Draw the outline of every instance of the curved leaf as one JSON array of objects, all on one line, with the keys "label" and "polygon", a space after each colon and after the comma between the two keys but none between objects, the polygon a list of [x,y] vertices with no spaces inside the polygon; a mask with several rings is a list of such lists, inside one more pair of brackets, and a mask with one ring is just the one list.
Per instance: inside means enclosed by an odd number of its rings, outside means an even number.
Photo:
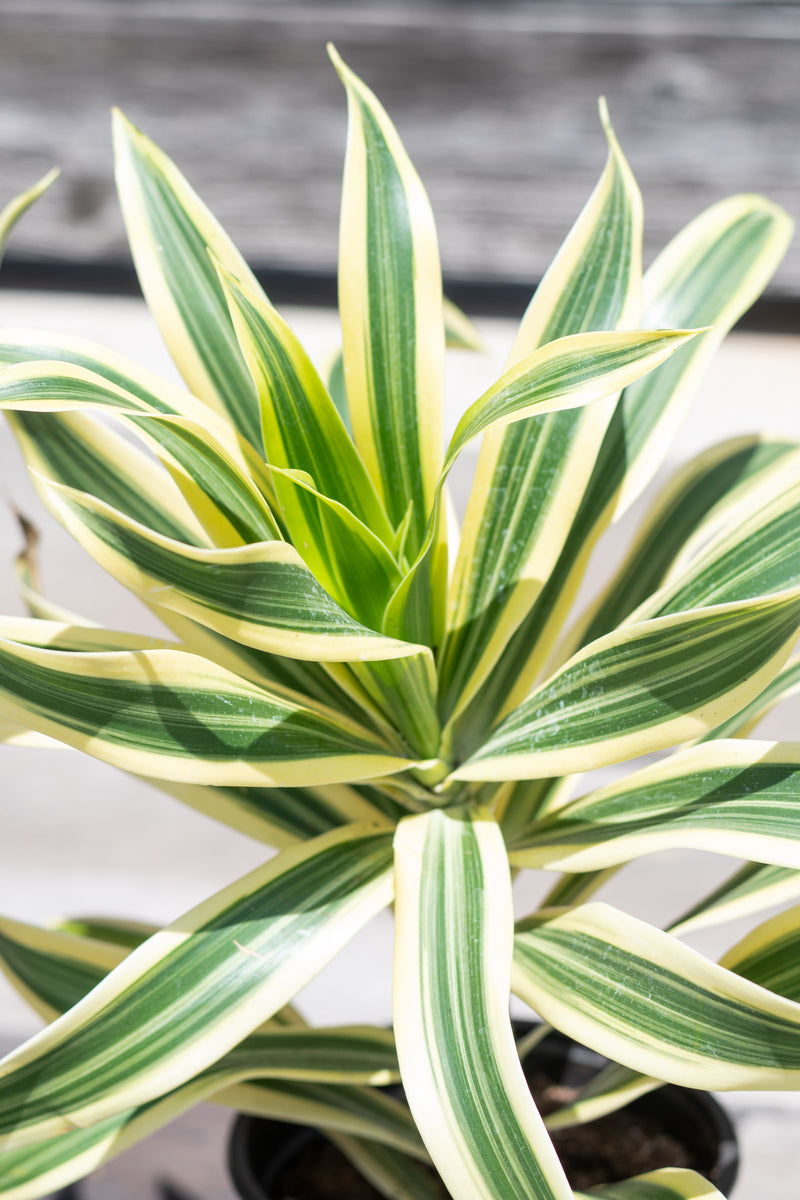
[{"label": "curved leaf", "polygon": [[[442,710],[446,717],[465,703],[491,667],[499,651],[529,609],[554,564],[567,533],[577,495],[582,492],[614,405],[611,400],[581,412],[565,412],[523,421],[486,435],[481,450],[448,600],[448,631],[442,657]],[[589,201],[535,293],[516,338],[509,362],[513,365],[544,344],[567,335],[595,330],[636,327],[640,318],[642,209],[640,192],[612,131],[605,105],[601,101],[601,115],[608,143],[607,164]]]},{"label": "curved leaf", "polygon": [[787,658],[800,626],[800,588],[775,595],[701,609],[627,625],[585,648],[523,702],[472,757],[455,769],[450,777],[456,780],[494,780],[545,777],[591,769],[660,749],[695,737],[729,717],[761,691]]},{"label": "curved leaf", "polygon": [[444,347],[441,278],[435,228],[427,196],[393,126],[377,99],[329,47],[330,56],[347,92],[349,120],[342,203],[339,302],[342,321],[345,380],[355,440],[395,527],[401,522],[410,503],[413,507],[410,552],[414,556],[422,543],[441,465]]},{"label": "curved leaf", "polygon": [[619,516],[654,474],[720,340],[738,317],[753,303],[783,256],[793,227],[786,213],[760,196],[737,196],[713,206],[693,222],[670,244],[645,276],[645,300],[642,321],[645,326],[705,326],[710,328],[652,374],[625,390],[617,406],[560,557],[536,603],[508,643],[489,680],[460,717],[453,737],[460,758],[472,752],[484,739],[496,720],[512,711],[525,698],[551,656],[556,636],[569,612],[597,539],[615,515]]},{"label": "curved leaf", "polygon": [[412,764],[394,755],[362,729],[335,714],[308,708],[249,684],[237,676],[184,651],[165,649],[106,652],[78,652],[28,646],[0,637],[0,713],[115,766],[137,773],[179,782],[236,786],[310,786],[389,774]]},{"label": "curved leaf", "polygon": [[370,478],[335,407],[299,341],[266,298],[244,285],[221,267],[221,275],[239,341],[259,395],[266,458],[270,465],[308,473],[323,496],[342,504],[388,545],[394,533]]},{"label": "curved leaf", "polygon": [[694,848],[800,869],[800,743],[715,741],[678,754],[636,772],[622,781],[591,793],[530,828],[524,845],[512,852],[511,861],[515,866],[540,867],[569,871],[598,871],[661,849]]},{"label": "curved leaf", "polygon": [[662,330],[627,333],[593,333],[574,335],[549,343],[518,363],[466,411],[459,422],[448,447],[443,469],[436,486],[433,510],[426,537],[416,561],[395,594],[387,610],[383,628],[407,639],[429,640],[437,634],[425,625],[429,612],[423,586],[426,576],[423,568],[434,548],[442,490],[448,474],[462,449],[482,433],[536,413],[541,414],[584,406],[619,390],[627,380],[637,378],[663,361],[688,339],[696,335],[694,331]]},{"label": "curved leaf", "polygon": [[31,187],[10,201],[0,212],[0,263],[4,254],[9,237],[18,220],[37,199],[47,190],[59,175],[58,169],[52,169]]},{"label": "curved leaf", "polygon": [[758,912],[775,905],[782,904],[800,897],[800,870],[748,862],[735,872],[718,887],[689,909],[670,927],[670,933],[680,936],[691,930],[709,927]]},{"label": "curved leaf", "polygon": [[41,479],[40,486],[48,492],[50,506],[87,551],[119,581],[147,601],[184,615],[237,642],[276,654],[317,661],[355,661],[419,655],[423,648],[385,637],[354,619],[322,588],[292,545],[276,540],[220,549],[189,546],[151,530],[86,494]]},{"label": "curved leaf", "polygon": [[238,344],[220,281],[209,251],[228,269],[257,289],[258,285],[232,243],[168,157],[116,109],[113,124],[116,176],[120,202],[137,271],[145,297],[174,360],[192,392],[213,409],[228,414],[235,427],[258,449],[262,444],[256,391]]},{"label": "curved leaf", "polygon": [[688,1086],[717,1089],[796,1089],[800,1080],[800,1005],[778,996],[711,962],[664,932],[602,904],[592,903],[516,935],[512,989],[550,1024],[621,1064],[663,1080]]},{"label": "curved leaf", "polygon": [[500,829],[487,814],[450,809],[403,820],[396,833],[396,943],[394,1016],[398,1055],[407,1098],[433,1161],[452,1195],[493,1200],[499,1195],[535,1194],[542,1197],[571,1197],[571,1191],[538,1114],[520,1066],[508,1015],[508,989],[513,921],[510,877]]},{"label": "curved leaf", "polygon": [[11,1149],[102,1120],[150,1100],[186,1082],[218,1060],[290,998],[377,912],[391,900],[391,850],[387,834],[354,825],[287,852],[225,889],[140,946],[77,1006],[0,1063],[0,1140]]},{"label": "curved leaf", "polygon": [[[738,511],[747,516],[754,506],[752,493],[777,466],[793,458],[797,444],[784,439],[761,436],[733,438],[704,451],[676,473],[656,500],[641,525],[626,557],[613,579],[569,638],[569,653],[615,628],[662,585],[676,558],[682,556],[693,539],[708,536],[713,527],[736,518]],[[559,650],[561,660],[568,655]]]}]

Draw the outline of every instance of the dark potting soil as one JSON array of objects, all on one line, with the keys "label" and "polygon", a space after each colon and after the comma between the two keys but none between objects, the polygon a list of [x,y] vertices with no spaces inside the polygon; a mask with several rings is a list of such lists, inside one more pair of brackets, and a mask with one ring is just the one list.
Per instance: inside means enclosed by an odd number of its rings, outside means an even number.
[{"label": "dark potting soil", "polygon": [[[552,1139],[573,1190],[582,1190],[614,1182],[662,1167],[685,1167],[700,1171],[704,1168],[692,1148],[665,1132],[648,1115],[622,1110],[587,1124],[553,1132]],[[320,1136],[311,1143],[304,1157],[286,1165],[273,1181],[271,1193],[274,1200],[382,1200],[380,1193],[365,1180],[334,1145]],[[540,1072],[529,1077],[530,1088],[543,1115],[572,1100],[576,1091],[554,1082]],[[443,1200],[449,1200],[449,1193],[430,1167]]]}]

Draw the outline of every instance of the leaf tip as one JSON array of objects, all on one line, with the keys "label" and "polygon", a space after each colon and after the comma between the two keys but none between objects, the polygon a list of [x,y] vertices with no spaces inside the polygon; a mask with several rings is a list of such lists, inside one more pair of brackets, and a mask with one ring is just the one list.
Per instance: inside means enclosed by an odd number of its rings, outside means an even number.
[{"label": "leaf tip", "polygon": [[326,48],[329,58],[340,77],[344,81],[344,77],[348,69],[332,42],[327,42]]}]

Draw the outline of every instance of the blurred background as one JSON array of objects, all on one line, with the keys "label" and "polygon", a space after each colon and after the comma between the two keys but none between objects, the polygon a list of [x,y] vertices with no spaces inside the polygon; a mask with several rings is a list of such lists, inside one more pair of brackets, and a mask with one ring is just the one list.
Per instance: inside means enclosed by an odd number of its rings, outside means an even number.
[{"label": "blurred background", "polygon": [[[170,154],[243,251],[318,362],[337,346],[335,269],[346,116],[343,90],[324,50],[329,40],[385,103],[427,187],[437,219],[447,293],[475,317],[488,346],[487,357],[454,355],[448,378],[448,424],[497,374],[531,292],[590,193],[606,159],[596,100],[606,95],[615,129],[645,196],[647,261],[699,210],[736,191],[760,191],[800,216],[800,3],[548,3],[501,0],[328,0],[0,0],[0,207],[57,164],[63,176],[16,228],[0,274],[0,324],[66,331],[103,342],[168,375],[175,372],[139,295],[113,187],[109,110],[115,103]],[[95,912],[166,922],[263,860],[266,851],[139,782],[73,752],[1,749],[4,795],[0,811],[0,913],[41,922],[59,914]],[[721,351],[666,469],[722,437],[764,428],[800,437],[800,239],[796,241],[768,291]],[[10,570],[21,539],[11,505],[21,507],[43,530],[44,580],[50,598],[115,627],[154,630],[151,617],[97,569],[41,511],[6,430],[0,441],[0,613],[22,613]],[[198,1115],[105,1170],[79,1194],[97,1200],[154,1197],[156,1178],[179,1180],[184,1198],[229,1197],[220,1155],[226,1118]],[[391,920],[386,913],[304,996],[305,1012],[319,1021],[390,1020]],[[736,1200],[795,1200],[800,1154],[790,1133],[798,1114],[792,1095],[736,1098],[747,1154]],[[685,906],[684,881],[708,888],[732,869],[729,859],[660,854],[620,874],[612,900],[660,923]],[[0,979],[0,1050],[36,1029],[36,1020]],[[630,519],[603,548],[589,591],[620,553],[636,522]],[[764,729],[764,736],[797,739],[799,704]],[[714,955],[744,931],[726,928],[701,947]],[[544,885],[528,871],[519,902],[524,910]],[[462,504],[474,455],[464,463],[458,487]],[[351,979],[363,979],[354,1012]]]},{"label": "blurred background", "polygon": [[[26,187],[56,162],[63,168],[63,180],[17,233],[6,269],[5,286],[66,280],[73,286],[131,288],[124,237],[112,185],[108,111],[116,103],[175,158],[253,264],[281,275],[273,280],[283,294],[306,301],[332,298],[345,115],[341,86],[324,52],[328,40],[386,103],[426,184],[438,219],[445,274],[472,310],[519,309],[529,284],[540,276],[595,180],[605,155],[596,99],[605,94],[618,135],[645,194],[649,256],[702,207],[730,192],[760,190],[792,209],[800,193],[797,117],[800,112],[800,5],[748,3],[546,3],[535,0],[364,0],[281,3],[269,0],[0,0],[0,177],[4,194]],[[795,247],[775,281],[773,296],[800,296],[800,247]]]}]

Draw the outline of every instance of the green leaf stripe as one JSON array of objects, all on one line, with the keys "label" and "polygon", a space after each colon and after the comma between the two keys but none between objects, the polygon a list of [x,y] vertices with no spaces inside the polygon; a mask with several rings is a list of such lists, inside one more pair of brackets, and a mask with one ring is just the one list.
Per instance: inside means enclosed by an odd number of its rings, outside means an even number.
[{"label": "green leaf stripe", "polygon": [[592,1189],[591,1195],[578,1192],[574,1194],[582,1200],[724,1200],[723,1194],[706,1178],[691,1170],[679,1168],[665,1168],[616,1183]]},{"label": "green leaf stripe", "polygon": [[664,1085],[662,1081],[641,1074],[617,1063],[609,1062],[579,1090],[574,1100],[550,1113],[545,1119],[546,1128],[550,1131],[588,1122],[623,1108],[637,1098]]},{"label": "green leaf stripe", "polygon": [[[98,403],[113,406],[122,394],[129,406],[147,412],[183,417],[206,429],[233,459],[245,468],[245,473],[256,479],[266,501],[273,502],[274,494],[270,478],[265,472],[261,456],[227,423],[178,385],[102,346],[86,339],[56,334],[42,334],[35,331],[12,329],[0,331],[0,363],[22,368],[21,381],[25,380],[25,370],[31,370],[37,382],[29,399],[31,403],[48,374],[45,364],[50,363],[50,373],[56,380],[62,371],[62,363],[74,367],[72,388],[74,393],[80,380],[89,385],[77,397],[82,404]],[[93,396],[90,385],[97,385],[98,379],[111,385],[114,390],[104,395],[103,386],[96,387]],[[44,394],[51,406],[57,400],[57,391],[51,387]],[[182,460],[191,473],[192,465],[184,448]],[[19,377],[19,373],[4,377],[4,383]],[[24,388],[17,387],[17,394],[25,398]]]},{"label": "green leaf stripe", "polygon": [[444,467],[436,486],[435,501],[425,540],[415,563],[395,594],[387,610],[384,629],[410,640],[429,640],[433,634],[422,623],[428,614],[423,582],[426,577],[422,569],[434,545],[442,493],[448,473],[463,449],[481,433],[538,412],[542,414],[562,409],[580,407],[617,392],[629,379],[638,377],[666,358],[694,332],[668,330],[627,333],[595,333],[575,335],[546,345],[514,367],[468,409],[458,423],[446,453]]},{"label": "green leaf stripe", "polygon": [[[610,403],[579,412],[564,412],[523,420],[485,436],[468,507],[448,603],[448,633],[441,662],[443,714],[447,719],[478,685],[502,647],[533,604],[561,549],[576,498],[582,491],[614,404]],[[604,103],[600,108],[609,148],[605,169],[589,201],[535,293],[521,325],[509,361],[513,365],[547,343],[569,335],[637,326],[640,312],[642,208],[640,193],[611,129]]]},{"label": "green leaf stripe", "polygon": [[0,918],[0,965],[12,984],[46,1021],[52,1021],[84,997],[126,955],[126,950],[93,938],[81,937],[60,931],[42,929],[6,918]]},{"label": "green leaf stripe", "polygon": [[375,1140],[424,1161],[427,1156],[407,1106],[384,1092],[367,1087],[328,1083],[320,1084],[278,1080],[261,1081],[256,1080],[215,1093],[214,1101],[247,1113],[338,1131]]},{"label": "green leaf stripe", "polygon": [[441,731],[436,712],[436,674],[431,655],[399,657],[382,661],[362,662],[352,661],[344,667],[364,688],[386,719],[398,728],[410,750],[416,758],[435,759],[439,751]]},{"label": "green leaf stripe", "polygon": [[259,393],[266,457],[270,465],[308,472],[321,494],[344,505],[388,545],[394,533],[362,461],[334,405],[299,341],[269,302],[222,270],[222,277],[240,344]]},{"label": "green leaf stripe", "polygon": [[72,916],[59,919],[46,932],[58,934],[73,934],[79,937],[101,942],[128,951],[134,948],[157,931],[156,927],[150,924],[113,917]]},{"label": "green leaf stripe", "polygon": [[[38,476],[89,492],[100,500],[126,513],[133,519],[163,535],[187,544],[204,545],[207,539],[196,517],[190,511],[173,480],[144,453],[118,434],[101,426],[88,413],[45,413],[7,413],[7,420],[19,443],[35,485]],[[44,504],[49,498],[46,489],[39,488]]]},{"label": "green leaf stripe", "polygon": [[302,473],[273,468],[272,472],[281,503],[283,516],[292,541],[317,580],[353,616],[372,628],[380,628],[387,603],[401,577],[400,568],[385,545],[343,505],[322,495]]},{"label": "green leaf stripe", "polygon": [[[398,1082],[399,1071],[392,1032],[372,1026],[355,1026],[309,1028],[302,1026],[274,1026],[269,1023],[260,1031],[249,1036],[205,1072],[216,1077],[268,1077],[381,1085]],[[77,936],[62,929],[41,928],[0,917],[0,962],[28,996],[35,999],[37,1009],[49,1022],[77,1004],[123,960],[130,950],[157,931],[147,931],[133,940],[134,945],[114,944],[96,937]]]},{"label": "green leaf stripe", "polygon": [[514,711],[479,750],[451,774],[454,779],[502,779],[551,776],[594,768],[665,747],[701,734],[735,712],[761,691],[786,658],[800,623],[800,592],[796,589],[776,596],[714,607],[626,626],[583,649]]},{"label": "green leaf stripe", "polygon": [[633,620],[722,603],[744,600],[756,595],[766,595],[797,586],[800,576],[800,538],[797,531],[800,520],[800,486],[797,482],[800,459],[800,454],[793,461],[792,484],[760,509],[713,540],[688,568],[642,605],[633,616]]},{"label": "green leaf stripe", "polygon": [[800,871],[787,868],[748,862],[739,869],[698,903],[687,910],[670,928],[671,933],[681,936],[690,930],[710,927],[737,918],[761,911],[774,905],[784,904],[800,897]]},{"label": "green leaf stripe", "polygon": [[263,495],[253,482],[213,439],[206,426],[181,417],[161,416],[130,420],[172,474],[201,520],[207,508],[212,512],[211,521],[204,522],[210,539],[217,544],[225,544],[217,530],[220,514],[231,527],[234,536],[228,538],[230,545],[278,538],[282,536],[276,519]]},{"label": "green leaf stripe", "polygon": [[200,655],[257,685],[309,705],[322,705],[361,724],[365,723],[365,712],[350,694],[332,678],[332,672],[343,668],[316,660],[292,658],[255,649],[226,637],[170,609],[151,602],[151,606],[158,617],[176,636],[184,649]]},{"label": "green leaf stripe", "polygon": [[693,330],[666,330],[575,334],[547,344],[519,362],[467,409],[455,429],[446,455],[444,470],[448,470],[464,447],[483,432],[532,415],[577,407],[615,393],[630,380],[655,368],[697,333]]},{"label": "green leaf stripe", "polygon": [[752,731],[776,704],[800,692],[800,655],[794,655],[785,666],[752,701],[727,720],[703,735],[703,740],[709,740],[747,734]]},{"label": "green leaf stripe", "polygon": [[643,215],[640,191],[613,131],[605,101],[600,99],[599,113],[608,146],[607,161],[595,189],[537,289],[522,322],[511,356],[514,361],[544,344],[566,335],[594,330],[629,327],[638,324],[641,304],[641,242]]},{"label": "green leaf stripe", "polygon": [[676,355],[653,374],[626,389],[616,409],[558,561],[533,608],[508,642],[488,681],[461,716],[453,738],[458,758],[467,757],[486,737],[492,726],[525,698],[549,660],[558,631],[569,612],[596,541],[615,515],[619,516],[652,477],[721,337],[758,295],[783,255],[792,229],[787,214],[759,196],[734,197],[706,211],[669,245],[646,275],[644,325],[682,327],[715,326]]},{"label": "green leaf stripe", "polygon": [[317,661],[403,657],[418,654],[422,648],[385,637],[352,618],[319,584],[293,546],[278,540],[220,549],[186,546],[149,530],[89,496],[57,485],[50,485],[50,504],[58,509],[60,519],[88,551],[128,587],[146,599],[185,615],[232,639],[261,650]]},{"label": "green leaf stripe", "polygon": [[725,1090],[737,1088],[792,1089],[800,1083],[800,1005],[772,993],[707,960],[666,933],[602,904],[595,902],[516,935],[512,989],[550,1024],[619,1063],[660,1079],[689,1086]]},{"label": "green leaf stripe", "polygon": [[153,785],[196,810],[244,834],[277,848],[282,848],[357,821],[371,821],[380,823],[383,816],[388,815],[390,823],[405,814],[405,810],[380,795],[377,788],[367,789],[369,794],[380,799],[378,803],[372,802],[355,788],[337,784],[321,787],[219,787],[165,782],[161,780],[152,780]]},{"label": "green leaf stripe", "polygon": [[[94,372],[70,363],[25,363],[5,369],[0,378],[0,404],[4,409],[26,413],[95,412],[112,414],[139,435],[161,460],[194,502],[200,520],[206,509],[223,514],[223,536],[227,536],[226,525],[233,527],[233,543],[282,536],[264,495],[250,477],[250,468],[254,468],[256,480],[265,485],[265,494],[272,495],[272,483],[265,480],[265,468],[253,460],[253,451],[243,455],[239,446],[204,407],[190,397],[170,397],[175,404],[148,393],[145,399],[110,382]],[[163,487],[151,481],[150,490],[156,497]],[[92,474],[79,477],[84,490]],[[152,465],[142,481],[152,480]],[[120,445],[123,461],[131,455]],[[211,523],[212,540],[219,540]],[[106,451],[112,445],[106,438]]]},{"label": "green leaf stripe", "polygon": [[763,290],[784,255],[792,235],[792,223],[786,212],[759,195],[733,196],[709,208],[680,232],[659,256],[644,276],[643,319],[644,326],[705,326],[709,330],[649,380],[634,383],[623,396],[604,443],[591,486],[583,502],[599,514],[619,486],[621,490],[615,503],[615,520],[627,510],[656,471],[712,357],[728,330]]},{"label": "green leaf stripe", "polygon": [[261,445],[259,410],[255,389],[238,344],[222,287],[209,251],[238,277],[258,287],[246,264],[225,234],[168,157],[116,110],[113,123],[116,170],[119,196],[140,283],[166,343],[191,391],[211,406],[228,413],[235,427],[258,449]]},{"label": "green leaf stripe", "polygon": [[434,222],[425,191],[389,119],[375,97],[329,47],[329,52],[347,92],[349,120],[342,207],[339,291],[345,374],[355,441],[383,499],[392,525],[397,527],[413,504],[409,550],[414,557],[422,543],[441,463],[444,330],[440,268]]},{"label": "green leaf stripe", "polygon": [[0,1066],[0,1136],[10,1149],[100,1119],[147,1101],[183,1083],[228,1052],[248,1033],[278,1009],[349,940],[352,934],[391,899],[391,849],[388,835],[353,826],[292,850],[240,880],[144,943],[68,1014],[6,1058]]},{"label": "green leaf stripe", "polygon": [[763,923],[728,951],[720,960],[720,964],[753,982],[793,1001],[800,1003],[800,906],[795,906]]},{"label": "green leaf stripe", "polygon": [[425,1155],[406,1108],[371,1088],[355,1085],[287,1081],[270,1078],[269,1083],[260,1082],[257,1072],[243,1084],[230,1084],[237,1071],[225,1068],[225,1058],[181,1087],[146,1104],[79,1129],[26,1146],[0,1152],[0,1195],[5,1200],[36,1200],[46,1185],[48,1191],[64,1187],[159,1129],[204,1098],[267,1117],[330,1129],[341,1129],[385,1142],[404,1154]]},{"label": "green leaf stripe", "polygon": [[514,865],[576,871],[604,869],[657,850],[685,847],[750,857],[761,862],[800,869],[800,744],[724,741],[694,748],[630,775],[625,781],[593,792],[529,828],[525,847],[515,850],[511,858]]},{"label": "green leaf stripe", "polygon": [[82,653],[28,647],[5,638],[0,639],[0,699],[3,715],[124,769],[177,782],[228,785],[306,786],[389,773],[410,765],[405,759],[395,757],[359,727],[261,690],[201,658],[176,650]]},{"label": "green leaf stripe", "polygon": [[107,652],[167,649],[173,648],[171,643],[155,638],[111,630],[93,624],[81,625],[63,621],[26,617],[0,617],[0,636],[26,646],[45,648],[60,651],[84,651]]},{"label": "green leaf stripe", "polygon": [[509,871],[499,828],[487,814],[450,808],[401,821],[395,838],[397,942],[395,966],[395,1031],[399,1060],[409,1104],[434,1162],[451,1194],[492,1199],[499,1195],[572,1196],[532,1099],[520,1066],[508,1016],[507,993],[512,915]]},{"label": "green leaf stripe", "polygon": [[563,489],[577,487],[576,478],[584,472],[587,449],[608,417],[606,404],[596,403],[586,410],[569,411],[521,420],[485,437],[484,445],[500,445],[492,463],[481,452],[448,601],[448,627],[440,662],[440,709],[444,720],[450,719],[457,708],[461,708],[489,674],[509,637],[527,614],[540,592],[547,554],[561,549],[553,531],[565,515],[558,501]]},{"label": "green leaf stripe", "polygon": [[668,571],[691,537],[701,530],[708,536],[709,527],[743,503],[752,507],[751,491],[771,469],[796,450],[796,445],[786,440],[756,437],[743,437],[730,440],[703,452],[679,471],[655,502],[638,532],[624,563],[582,627],[579,638],[574,639],[573,648],[587,644],[615,628],[661,586]]}]

